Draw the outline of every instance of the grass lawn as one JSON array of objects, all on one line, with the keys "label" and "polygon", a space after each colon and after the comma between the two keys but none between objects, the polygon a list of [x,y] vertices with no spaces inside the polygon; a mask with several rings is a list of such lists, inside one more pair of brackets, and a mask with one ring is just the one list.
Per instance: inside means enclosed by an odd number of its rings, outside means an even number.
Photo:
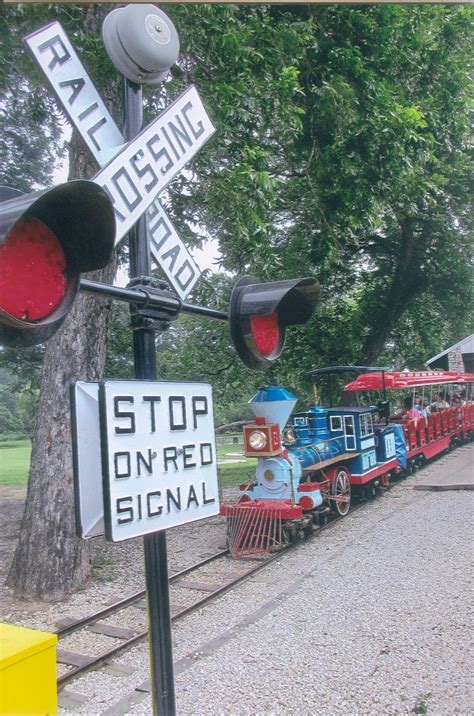
[{"label": "grass lawn", "polygon": [[[26,486],[30,462],[31,444],[30,440],[19,440],[17,441],[0,442],[0,486]],[[222,487],[229,487],[254,478],[256,459],[248,459],[244,462],[225,464],[219,464]],[[227,445],[218,447],[217,454],[219,460],[234,457],[228,453],[237,453],[242,451],[242,446]]]},{"label": "grass lawn", "polygon": [[220,483],[223,488],[236,485],[254,478],[257,461],[256,459],[247,459],[246,462],[229,464],[219,464],[218,466],[220,474]]},{"label": "grass lawn", "polygon": [[220,443],[217,444],[217,456],[221,487],[225,488],[238,485],[239,483],[248,481],[254,478],[257,460],[249,458],[242,462],[223,464],[220,460],[244,459],[244,448],[243,444],[231,444],[230,442],[224,445]]},{"label": "grass lawn", "polygon": [[31,444],[31,440],[18,440],[16,441],[0,442],[0,486],[21,486],[26,485],[27,481],[30,462]]}]

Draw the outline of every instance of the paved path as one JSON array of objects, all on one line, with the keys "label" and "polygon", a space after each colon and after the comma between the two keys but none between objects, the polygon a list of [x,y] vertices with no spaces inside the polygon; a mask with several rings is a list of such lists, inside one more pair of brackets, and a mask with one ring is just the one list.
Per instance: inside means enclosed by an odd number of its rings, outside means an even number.
[{"label": "paved path", "polygon": [[421,478],[419,482],[413,488],[417,490],[446,491],[444,490],[470,490],[474,489],[474,445],[470,444],[461,449],[456,455],[455,468],[451,462],[446,462],[437,466],[436,471],[432,471]]}]

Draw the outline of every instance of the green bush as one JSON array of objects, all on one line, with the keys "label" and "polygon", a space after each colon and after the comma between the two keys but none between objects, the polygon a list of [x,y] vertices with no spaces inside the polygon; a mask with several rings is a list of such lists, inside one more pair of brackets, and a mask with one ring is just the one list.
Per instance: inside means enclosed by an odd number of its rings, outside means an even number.
[{"label": "green bush", "polygon": [[20,441],[29,440],[30,439],[30,435],[22,431],[18,431],[16,432],[0,432],[0,445],[4,446],[4,443],[8,443]]}]

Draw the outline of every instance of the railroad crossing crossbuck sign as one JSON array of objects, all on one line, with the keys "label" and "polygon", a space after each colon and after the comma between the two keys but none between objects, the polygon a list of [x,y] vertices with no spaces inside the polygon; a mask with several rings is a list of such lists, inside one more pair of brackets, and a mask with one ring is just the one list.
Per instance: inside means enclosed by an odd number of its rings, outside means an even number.
[{"label": "railroad crossing crossbuck sign", "polygon": [[102,169],[92,180],[104,188],[112,199],[117,223],[116,239],[118,243],[146,210],[147,216],[153,262],[161,267],[179,297],[184,300],[199,279],[200,271],[159,202],[158,195],[210,137],[215,130],[194,87],[188,88],[136,138],[128,144],[124,144],[124,139],[68,39],[60,23],[54,22],[26,37],[25,41],[49,82],[59,102],[69,118],[81,135]]}]

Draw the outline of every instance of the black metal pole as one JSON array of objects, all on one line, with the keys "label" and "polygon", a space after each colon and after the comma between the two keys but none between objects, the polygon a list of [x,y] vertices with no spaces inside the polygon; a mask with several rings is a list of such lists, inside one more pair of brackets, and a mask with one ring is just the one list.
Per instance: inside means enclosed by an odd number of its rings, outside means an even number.
[{"label": "black metal pole", "polygon": [[[148,605],[151,688],[153,713],[162,716],[175,716],[175,699],[170,612],[166,533],[164,531],[144,536],[144,556]],[[157,379],[157,373],[155,347],[155,331],[143,324],[132,316],[135,375],[137,379]],[[129,233],[130,269],[130,278],[141,276],[149,276],[151,272],[150,254],[146,226],[146,219],[143,215]],[[143,103],[141,86],[125,78],[124,92],[125,138],[128,142],[140,132],[143,122]]]},{"label": "black metal pole", "polygon": [[80,290],[107,299],[112,299],[142,306],[146,305],[152,307],[167,309],[173,312],[181,312],[193,315],[197,315],[223,322],[228,322],[229,316],[227,312],[202,306],[198,306],[193,304],[181,303],[179,299],[147,292],[142,288],[125,288],[97,282],[86,279],[80,279]]}]

